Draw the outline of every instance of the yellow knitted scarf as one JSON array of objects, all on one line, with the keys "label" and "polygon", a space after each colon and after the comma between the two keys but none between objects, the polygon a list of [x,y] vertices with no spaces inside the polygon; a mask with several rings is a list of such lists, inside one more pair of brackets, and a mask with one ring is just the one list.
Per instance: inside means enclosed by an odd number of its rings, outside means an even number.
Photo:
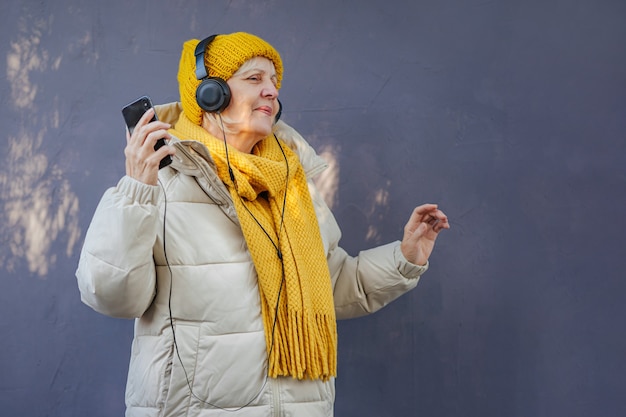
[{"label": "yellow knitted scarf", "polygon": [[[269,361],[268,375],[272,377],[283,376],[325,380],[336,375],[337,334],[331,281],[317,219],[308,188],[304,171],[297,155],[281,141],[281,146],[272,135],[258,143],[250,154],[240,152],[228,146],[228,158],[236,183],[231,181],[224,142],[212,136],[203,128],[192,123],[183,113],[171,131],[177,138],[199,141],[208,148],[216,165],[218,174],[230,192],[257,273]],[[282,262],[277,254],[282,253]]]}]

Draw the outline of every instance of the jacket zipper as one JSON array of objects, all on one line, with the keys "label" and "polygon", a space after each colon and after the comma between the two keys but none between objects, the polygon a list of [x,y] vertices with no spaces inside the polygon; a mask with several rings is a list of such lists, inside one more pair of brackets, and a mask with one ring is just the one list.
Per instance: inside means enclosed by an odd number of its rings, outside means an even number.
[{"label": "jacket zipper", "polygon": [[282,414],[281,400],[280,383],[278,378],[273,378],[269,377],[271,387],[272,407],[273,413],[271,414],[275,417],[280,417]]}]

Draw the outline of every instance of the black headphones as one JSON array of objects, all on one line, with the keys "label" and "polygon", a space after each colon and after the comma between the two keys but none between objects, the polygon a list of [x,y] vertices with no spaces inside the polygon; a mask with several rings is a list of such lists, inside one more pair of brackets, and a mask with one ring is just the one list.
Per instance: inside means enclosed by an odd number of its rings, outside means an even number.
[{"label": "black headphones", "polygon": [[[213,113],[220,113],[226,109],[230,102],[231,98],[231,90],[224,79],[217,77],[209,77],[207,69],[205,65],[205,52],[208,46],[218,35],[216,34],[208,37],[199,42],[194,53],[196,60],[196,78],[201,81],[196,90],[196,99],[198,104],[203,110]],[[277,99],[279,105],[279,109],[275,118],[275,122],[279,121],[282,111],[282,103]]]},{"label": "black headphones", "polygon": [[195,50],[196,64],[196,79],[202,80],[196,91],[196,99],[199,106],[204,110],[208,112],[215,112],[220,113],[227,107],[230,102],[231,97],[231,93],[226,81],[218,77],[208,77],[208,72],[205,66],[204,56],[206,48],[214,39],[218,35],[212,35],[199,42]]}]

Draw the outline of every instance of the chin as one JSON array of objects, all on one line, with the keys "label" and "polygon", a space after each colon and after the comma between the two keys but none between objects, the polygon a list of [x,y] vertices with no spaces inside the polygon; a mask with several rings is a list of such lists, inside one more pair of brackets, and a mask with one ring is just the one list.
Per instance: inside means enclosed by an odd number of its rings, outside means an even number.
[{"label": "chin", "polygon": [[255,129],[254,129],[256,133],[264,138],[271,134],[272,134],[273,125],[274,124],[271,123],[262,125],[261,124],[257,125]]}]

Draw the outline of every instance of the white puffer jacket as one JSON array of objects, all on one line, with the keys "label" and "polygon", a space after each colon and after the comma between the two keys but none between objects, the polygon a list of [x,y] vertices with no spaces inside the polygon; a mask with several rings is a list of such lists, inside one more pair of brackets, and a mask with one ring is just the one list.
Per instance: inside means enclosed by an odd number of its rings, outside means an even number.
[{"label": "white puffer jacket", "polygon": [[[76,275],[83,301],[97,311],[110,316],[136,319],[126,393],[127,417],[150,416],[275,416],[306,417],[333,416],[334,380],[328,382],[267,377],[267,355],[256,274],[229,193],[215,173],[213,162],[206,148],[198,142],[172,140],[177,149],[174,163],[159,172],[161,186],[149,186],[124,176],[117,186],[106,191],[100,202],[87,232]],[[333,216],[310,179],[327,166],[298,133],[283,122],[278,122],[276,134],[298,153],[307,175],[331,274],[337,318],[351,318],[374,312],[417,285],[418,278],[427,269],[407,263],[399,250],[399,242],[364,251],[354,258],[338,247],[340,232]],[[159,119],[173,124],[179,116],[181,106],[174,104],[156,107]],[[241,410],[226,413],[222,408]]]}]

